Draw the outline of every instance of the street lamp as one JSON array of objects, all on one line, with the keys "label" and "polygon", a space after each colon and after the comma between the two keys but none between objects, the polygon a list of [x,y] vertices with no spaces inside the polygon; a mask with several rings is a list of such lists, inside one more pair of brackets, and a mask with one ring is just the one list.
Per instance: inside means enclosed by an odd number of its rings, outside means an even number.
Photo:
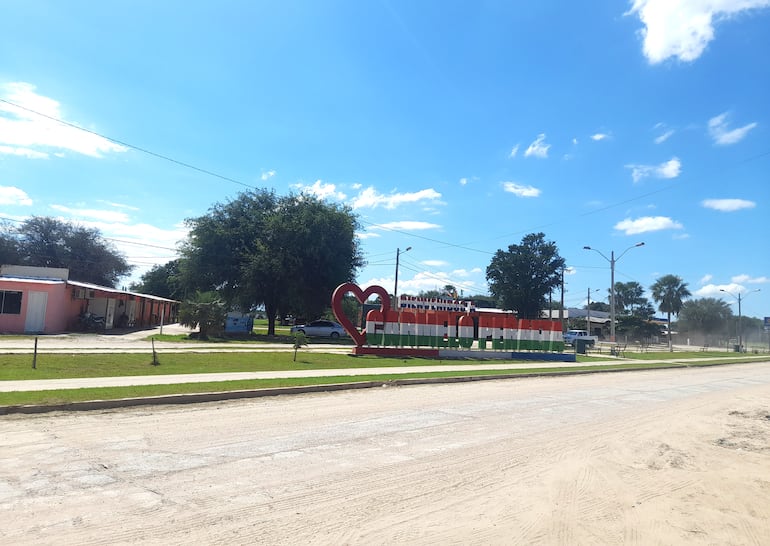
[{"label": "street lamp", "polygon": [[583,249],[588,250],[592,250],[596,252],[609,262],[611,267],[610,307],[610,341],[615,343],[615,293],[614,289],[615,279],[615,264],[628,251],[633,248],[644,246],[645,242],[640,242],[625,249],[616,259],[615,256],[614,251],[611,251],[611,257],[607,258],[602,252],[589,246],[584,246]]},{"label": "street lamp", "polygon": [[[742,317],[741,306],[742,296],[739,291],[737,297],[729,291],[720,288],[720,292],[723,292],[731,296],[737,300],[738,304],[738,325],[739,347],[739,352],[743,352],[742,335]],[[756,289],[746,293],[748,294],[761,291],[760,289]]]},{"label": "street lamp", "polygon": [[[590,288],[588,288],[587,293],[587,307],[586,305],[587,312],[586,321],[587,327],[587,331],[588,337],[592,335],[591,331],[590,316],[591,292],[592,292]],[[594,289],[595,292],[601,289]]]},{"label": "street lamp", "polygon": [[397,287],[398,283],[399,263],[399,257],[402,252],[408,252],[413,247],[409,246],[405,250],[401,251],[400,248],[397,248],[396,265],[395,271],[394,292],[394,306],[398,311]]}]

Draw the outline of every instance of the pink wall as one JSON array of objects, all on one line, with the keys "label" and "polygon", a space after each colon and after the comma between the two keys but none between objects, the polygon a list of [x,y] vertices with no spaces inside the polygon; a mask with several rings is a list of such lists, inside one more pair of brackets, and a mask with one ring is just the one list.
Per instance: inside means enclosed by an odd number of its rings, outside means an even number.
[{"label": "pink wall", "polygon": [[20,314],[0,314],[0,334],[24,334],[30,292],[47,292],[46,310],[43,333],[48,334],[79,330],[79,316],[86,311],[96,312],[103,316],[104,309],[88,308],[96,302],[105,307],[107,299],[116,299],[114,321],[118,320],[121,314],[126,308],[126,302],[133,300],[136,304],[136,317],[135,326],[140,327],[159,325],[162,312],[166,324],[176,319],[175,315],[176,303],[160,301],[136,295],[97,289],[88,289],[95,293],[95,299],[73,298],[73,290],[83,290],[79,287],[68,285],[65,281],[9,278],[0,278],[0,290],[22,292],[21,310]]},{"label": "pink wall", "polygon": [[2,279],[0,283],[0,290],[22,292],[21,314],[0,314],[0,333],[25,333],[25,324],[27,316],[27,307],[30,291],[48,293],[47,299],[44,329],[44,333],[53,333],[65,331],[67,327],[67,310],[69,302],[69,293],[64,282],[48,281],[20,281]]}]

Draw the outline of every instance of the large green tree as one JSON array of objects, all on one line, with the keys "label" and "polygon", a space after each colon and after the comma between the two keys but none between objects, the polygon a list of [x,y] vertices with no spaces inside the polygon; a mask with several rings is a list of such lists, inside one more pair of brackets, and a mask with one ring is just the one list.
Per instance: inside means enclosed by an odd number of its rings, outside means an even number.
[{"label": "large green tree", "polygon": [[276,316],[289,313],[309,317],[319,316],[329,305],[332,292],[339,284],[353,280],[356,271],[363,263],[355,231],[358,227],[357,220],[348,207],[328,203],[307,195],[292,195],[280,197],[266,189],[241,194],[234,200],[213,206],[206,215],[186,220],[191,233],[182,248],[183,259],[180,265],[180,278],[187,289],[217,290],[228,304],[239,304],[243,310],[259,304],[264,305],[268,321],[268,335],[274,335]]},{"label": "large green tree", "polygon": [[639,282],[631,281],[626,283],[620,282],[615,282],[615,300],[616,310],[618,314],[632,314],[635,307],[644,305],[647,301],[643,296],[644,289]]},{"label": "large green tree", "polygon": [[121,253],[103,237],[98,229],[90,228],[49,217],[34,216],[23,222],[13,234],[16,244],[16,259],[18,265],[23,265],[69,269],[69,279],[114,287],[120,278],[130,273],[133,268]]},{"label": "large green tree", "polygon": [[691,335],[697,336],[702,335],[705,342],[709,342],[712,335],[718,332],[726,331],[728,327],[733,314],[729,304],[721,299],[713,298],[702,298],[687,301],[683,303],[678,319],[678,327],[682,330],[686,330]]},{"label": "large green tree", "polygon": [[519,245],[509,245],[508,251],[498,250],[487,268],[486,275],[491,293],[503,308],[517,311],[519,318],[539,318],[541,310],[545,309],[547,305],[546,295],[553,289],[559,287],[561,282],[561,272],[566,262],[560,257],[555,243],[546,240],[543,232],[525,235]]},{"label": "large green tree", "polygon": [[669,329],[668,342],[670,351],[673,351],[671,329],[671,314],[678,315],[682,308],[684,300],[691,295],[686,283],[678,276],[672,274],[668,274],[658,278],[651,288],[652,297],[658,305],[661,312],[667,313]]},{"label": "large green tree", "polygon": [[155,265],[148,271],[141,276],[140,281],[130,285],[130,289],[133,291],[171,299],[181,299],[183,295],[181,292],[179,277],[179,260],[173,260],[161,265]]},{"label": "large green tree", "polygon": [[9,221],[0,221],[0,265],[4,264],[8,264],[12,265],[16,264],[20,264],[20,256],[18,250],[18,235],[15,229]]}]

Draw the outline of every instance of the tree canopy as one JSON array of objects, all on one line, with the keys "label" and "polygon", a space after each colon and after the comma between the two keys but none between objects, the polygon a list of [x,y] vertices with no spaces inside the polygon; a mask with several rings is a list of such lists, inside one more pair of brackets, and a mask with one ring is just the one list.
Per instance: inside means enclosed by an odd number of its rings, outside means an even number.
[{"label": "tree canopy", "polygon": [[701,334],[706,338],[720,331],[725,331],[733,314],[729,304],[720,299],[714,298],[701,298],[684,302],[680,310],[678,324],[680,328],[686,330],[694,335]]},{"label": "tree canopy", "polygon": [[517,311],[519,318],[538,318],[542,309],[546,309],[547,301],[545,296],[553,289],[559,286],[561,278],[560,273],[566,263],[559,255],[555,243],[546,240],[543,233],[525,235],[519,245],[509,245],[508,251],[498,250],[487,268],[486,276],[489,284],[491,294],[496,298],[503,308]]},{"label": "tree canopy", "polygon": [[331,294],[339,284],[353,280],[356,272],[363,262],[355,232],[358,226],[357,219],[347,207],[328,203],[307,195],[292,195],[281,197],[268,190],[257,190],[240,194],[235,200],[213,206],[206,215],[186,220],[191,233],[182,248],[183,259],[180,265],[180,279],[186,289],[217,290],[228,304],[239,304],[244,310],[263,303],[268,320],[268,335],[274,335],[276,315],[291,313],[307,317],[319,316],[329,305]]},{"label": "tree canopy", "polygon": [[[651,288],[652,297],[658,303],[660,311],[668,314],[668,324],[671,325],[671,314],[678,315],[681,310],[683,305],[683,301],[691,295],[686,283],[678,276],[672,274],[668,274],[658,278]],[[668,334],[669,349],[673,350],[672,345],[671,334]]]},{"label": "tree canopy", "polygon": [[130,284],[130,289],[133,291],[171,299],[182,299],[181,288],[179,284],[179,260],[172,260],[163,265],[156,265],[142,275],[139,282]]},{"label": "tree canopy", "polygon": [[98,229],[85,227],[49,217],[34,216],[23,222],[20,227],[13,229],[6,224],[0,232],[0,257],[3,263],[43,267],[69,268],[69,279],[114,287],[120,278],[128,274],[133,268],[121,253],[103,237]]}]

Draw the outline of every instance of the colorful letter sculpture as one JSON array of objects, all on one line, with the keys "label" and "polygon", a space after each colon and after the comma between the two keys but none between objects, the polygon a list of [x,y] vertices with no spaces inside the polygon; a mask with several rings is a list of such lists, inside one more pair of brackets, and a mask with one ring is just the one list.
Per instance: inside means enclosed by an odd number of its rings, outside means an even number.
[{"label": "colorful letter sculpture", "polygon": [[[335,290],[332,297],[332,309],[337,319],[356,343],[352,354],[402,357],[453,358],[492,358],[575,361],[574,354],[564,352],[561,322],[547,319],[530,320],[517,318],[514,313],[477,308],[469,301],[431,299],[400,296],[397,309],[391,309],[390,296],[382,286],[371,286],[363,290],[353,283],[344,283]],[[363,305],[371,295],[378,295],[380,308],[367,311],[363,331],[359,330],[343,312],[342,300],[349,292]]]}]

